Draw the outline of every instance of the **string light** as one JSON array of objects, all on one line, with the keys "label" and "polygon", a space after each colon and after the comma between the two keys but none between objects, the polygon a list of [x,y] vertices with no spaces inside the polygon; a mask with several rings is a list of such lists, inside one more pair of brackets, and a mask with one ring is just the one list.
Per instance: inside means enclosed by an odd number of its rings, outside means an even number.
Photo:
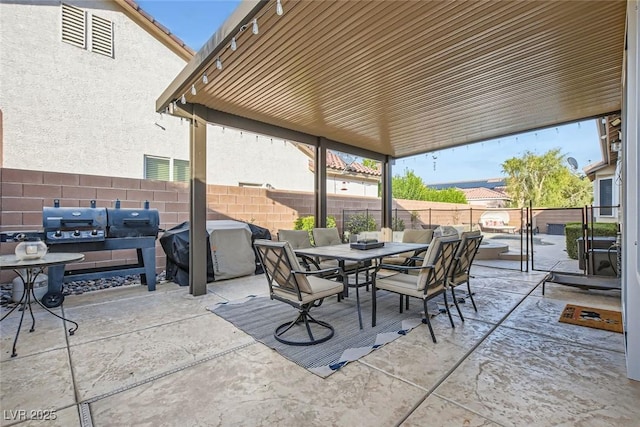
[{"label": "string light", "polygon": [[[232,37],[229,45],[221,51],[215,61],[215,67],[219,70],[223,70],[223,64],[222,57],[226,49],[235,52],[238,48],[238,36],[248,29],[249,23],[247,23],[239,28],[238,33]],[[251,22],[252,28],[252,32],[255,36],[259,34],[259,27],[258,20],[262,18],[269,10],[273,11],[274,3],[270,3],[272,4],[263,9],[261,14],[253,18]],[[284,14],[284,9],[282,4],[282,0],[275,0],[275,11],[276,15],[281,16]],[[182,104],[186,104],[186,93],[172,103],[176,108],[178,99]],[[202,83],[206,85],[209,81],[206,69],[202,76]],[[190,91],[191,95],[196,95],[196,89],[195,84],[192,84]]]}]

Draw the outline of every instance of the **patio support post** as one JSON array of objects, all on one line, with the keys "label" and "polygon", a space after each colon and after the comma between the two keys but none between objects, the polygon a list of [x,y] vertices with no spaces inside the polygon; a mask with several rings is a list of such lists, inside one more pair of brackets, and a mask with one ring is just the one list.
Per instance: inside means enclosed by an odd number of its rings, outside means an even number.
[{"label": "patio support post", "polygon": [[392,185],[391,187],[392,179],[392,165],[394,161],[390,156],[385,156],[385,160],[382,163],[382,192],[381,197],[382,219],[381,217],[382,227],[391,228],[392,224]]},{"label": "patio support post", "polygon": [[640,214],[639,185],[640,179],[640,118],[640,46],[640,1],[627,1],[627,41],[628,41],[625,76],[623,87],[624,98],[623,113],[622,191],[622,214],[621,218],[622,232],[622,280],[623,320],[625,332],[627,375],[630,379],[640,381],[640,228],[638,218]]},{"label": "patio support post", "polygon": [[189,235],[190,246],[189,255],[189,291],[191,295],[198,296],[206,294],[207,276],[207,251],[208,251],[206,235],[207,201],[207,193],[206,172],[207,168],[206,137],[207,122],[206,117],[206,107],[199,105],[194,105],[190,133],[190,213],[189,218],[190,222]]},{"label": "patio support post", "polygon": [[326,227],[327,205],[327,190],[326,179],[327,177],[326,170],[327,150],[324,138],[318,138],[318,142],[315,148],[315,206],[314,210],[315,214],[315,221],[316,227]]}]

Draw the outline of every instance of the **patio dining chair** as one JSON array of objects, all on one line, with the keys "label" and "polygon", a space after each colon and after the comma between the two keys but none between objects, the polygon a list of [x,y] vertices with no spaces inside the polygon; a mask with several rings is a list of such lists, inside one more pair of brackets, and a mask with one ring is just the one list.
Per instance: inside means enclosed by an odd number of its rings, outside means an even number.
[{"label": "patio dining chair", "polygon": [[[455,287],[464,283],[467,284],[468,295],[471,300],[474,309],[477,313],[477,307],[473,298],[473,294],[470,287],[470,269],[481,244],[483,237],[480,231],[463,232],[461,238],[461,242],[455,255],[453,264],[448,275],[448,284],[451,289],[453,300],[458,308],[458,301],[455,294]],[[462,322],[464,319],[460,313]]]},{"label": "patio dining chair", "polygon": [[[376,323],[376,311],[377,307],[376,294],[377,290],[384,290],[400,294],[400,314],[403,310],[403,297],[412,297],[422,299],[424,308],[424,316],[423,323],[427,323],[433,342],[437,342],[430,320],[427,308],[427,301],[443,294],[445,308],[452,327],[455,327],[447,299],[447,278],[460,242],[458,238],[442,238],[436,237],[432,241],[420,266],[401,266],[380,264],[374,273],[372,303],[372,328]],[[378,279],[376,274],[380,269],[395,270],[400,273],[387,277]],[[418,271],[419,275],[410,274],[411,271]]]},{"label": "patio dining chair", "polygon": [[320,277],[316,275],[330,272],[325,270],[313,271],[307,271],[301,267],[289,243],[258,239],[254,243],[265,272],[269,287],[270,298],[291,305],[299,311],[297,317],[276,327],[274,334],[275,339],[284,344],[299,346],[305,346],[317,344],[327,341],[334,335],[334,329],[329,323],[316,319],[309,313],[311,309],[322,305],[324,298],[342,293],[344,287],[342,283]]},{"label": "patio dining chair", "polygon": [[[339,245],[343,243],[340,237],[338,229],[334,227],[330,228],[313,228],[312,231],[315,246],[328,246]],[[365,272],[365,281],[362,283],[359,282],[359,274],[355,274],[356,281],[355,286],[366,285],[367,292],[369,290],[371,262],[361,263],[353,261],[345,261],[343,269],[346,274],[360,273]],[[319,266],[324,269],[337,266],[338,262],[332,259],[319,259]]]},{"label": "patio dining chair", "polygon": [[[408,229],[403,231],[402,239],[402,243],[430,243],[433,237],[433,230],[429,229]],[[426,250],[421,251],[413,251],[407,252],[391,257],[387,257],[383,259],[382,263],[386,264],[409,265],[415,265],[414,258],[422,255]]]}]

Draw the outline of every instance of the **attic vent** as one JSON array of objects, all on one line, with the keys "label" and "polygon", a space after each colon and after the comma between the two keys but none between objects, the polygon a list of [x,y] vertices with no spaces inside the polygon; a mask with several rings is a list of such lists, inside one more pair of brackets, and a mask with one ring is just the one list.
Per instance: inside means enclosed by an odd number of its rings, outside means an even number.
[{"label": "attic vent", "polygon": [[85,49],[86,18],[86,15],[84,11],[78,8],[66,4],[62,4],[62,41]]},{"label": "attic vent", "polygon": [[106,19],[93,15],[91,22],[91,50],[96,53],[104,55],[109,57],[113,57],[113,31],[112,22]]}]

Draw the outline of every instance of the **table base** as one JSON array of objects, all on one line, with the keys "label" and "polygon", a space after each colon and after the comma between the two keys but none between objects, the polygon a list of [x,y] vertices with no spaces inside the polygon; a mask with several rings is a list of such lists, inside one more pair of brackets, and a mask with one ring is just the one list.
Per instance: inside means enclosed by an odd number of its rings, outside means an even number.
[{"label": "table base", "polygon": [[43,272],[44,268],[25,268],[26,273],[24,277],[18,270],[16,272],[24,284],[24,289],[23,294],[19,302],[7,313],[0,319],[0,322],[6,318],[20,306],[21,315],[19,324],[16,333],[13,345],[11,357],[17,356],[16,347],[27,306],[32,320],[32,324],[29,332],[35,331],[35,317],[34,317],[31,305],[33,300],[50,314],[64,321],[71,323],[76,326],[68,329],[69,334],[73,335],[80,325],[76,322],[61,316],[53,312],[39,301],[35,294],[34,284],[37,276]]}]

